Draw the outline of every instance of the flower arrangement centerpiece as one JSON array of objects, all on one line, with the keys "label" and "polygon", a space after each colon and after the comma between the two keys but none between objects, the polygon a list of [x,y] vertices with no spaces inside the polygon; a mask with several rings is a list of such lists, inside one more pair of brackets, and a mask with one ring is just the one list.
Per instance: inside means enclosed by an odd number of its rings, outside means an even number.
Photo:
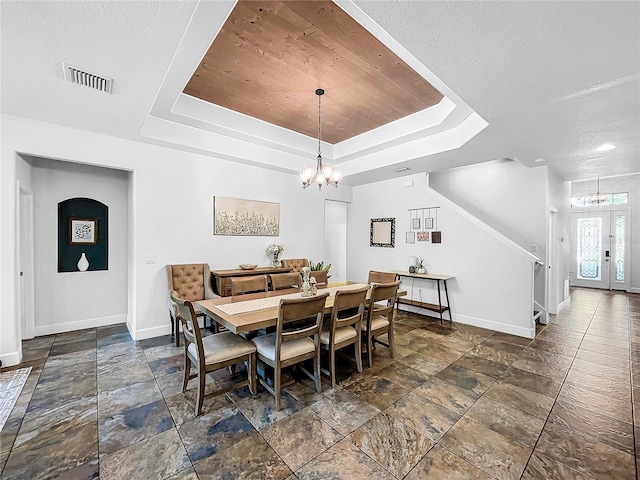
[{"label": "flower arrangement centerpiece", "polygon": [[284,246],[282,244],[278,244],[272,243],[274,244],[269,245],[266,250],[267,254],[269,254],[273,256],[272,266],[275,267],[280,267],[280,262],[279,257],[284,250]]}]

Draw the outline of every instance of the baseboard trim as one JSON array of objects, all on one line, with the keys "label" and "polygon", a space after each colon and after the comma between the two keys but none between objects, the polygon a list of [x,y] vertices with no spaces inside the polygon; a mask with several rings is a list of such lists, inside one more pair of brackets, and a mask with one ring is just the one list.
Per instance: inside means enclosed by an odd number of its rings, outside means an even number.
[{"label": "baseboard trim", "polygon": [[[480,327],[500,332],[533,339],[535,336],[535,325],[530,328],[516,326],[479,318],[460,314],[453,314],[453,322]],[[439,319],[439,317],[423,311],[418,312],[416,308],[406,308],[403,304],[401,310],[408,311],[432,318]],[[444,319],[445,325],[448,321],[448,317]]]},{"label": "baseboard trim", "polygon": [[557,312],[560,313],[561,313],[563,309],[569,306],[571,302],[571,297],[569,296],[563,300],[557,307]]},{"label": "baseboard trim", "polygon": [[171,329],[171,325],[170,323],[166,325],[159,326],[138,330],[131,330],[134,340],[138,341],[159,336],[170,334],[172,333]]},{"label": "baseboard trim", "polygon": [[12,366],[17,365],[21,362],[22,353],[23,352],[19,351],[9,353],[0,355],[0,359],[3,368]]},{"label": "baseboard trim", "polygon": [[640,293],[640,288],[636,287],[631,287],[627,290],[629,294],[630,293],[634,293],[636,294]]},{"label": "baseboard trim", "polygon": [[62,323],[53,325],[35,326],[34,331],[35,336],[41,336],[62,333],[77,330],[118,324],[127,322],[127,316],[126,314],[101,317],[71,322]]}]

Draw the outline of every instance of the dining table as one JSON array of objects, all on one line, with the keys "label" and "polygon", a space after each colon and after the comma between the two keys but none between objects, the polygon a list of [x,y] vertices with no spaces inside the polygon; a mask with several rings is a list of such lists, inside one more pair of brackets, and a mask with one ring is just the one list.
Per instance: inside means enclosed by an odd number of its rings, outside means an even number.
[{"label": "dining table", "polygon": [[[302,298],[302,288],[288,289],[217,298],[198,301],[194,303],[195,307],[212,319],[232,332],[237,334],[250,332],[275,326],[277,322],[280,300],[284,298]],[[358,288],[368,284],[349,281],[328,284],[325,288],[318,288],[318,293],[329,292],[324,309],[325,314],[331,313],[336,291]],[[398,297],[407,295],[407,290],[398,290]]]}]

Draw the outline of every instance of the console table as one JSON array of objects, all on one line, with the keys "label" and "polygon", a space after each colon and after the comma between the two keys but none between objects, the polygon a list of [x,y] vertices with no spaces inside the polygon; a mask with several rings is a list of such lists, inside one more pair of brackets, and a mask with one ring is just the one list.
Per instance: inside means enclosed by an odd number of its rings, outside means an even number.
[{"label": "console table", "polygon": [[[404,298],[399,298],[397,303],[420,307],[438,313],[440,317],[440,323],[443,323],[443,312],[449,312],[449,322],[452,322],[452,319],[446,281],[455,278],[454,276],[439,274],[434,274],[428,273],[424,274],[416,273],[412,273],[404,271],[393,271],[400,277],[414,278],[418,279],[435,281],[437,285],[438,297],[438,304],[417,301]],[[440,288],[441,281],[444,286],[446,301],[446,305],[442,304],[441,286]]]},{"label": "console table", "polygon": [[258,267],[250,270],[238,269],[216,270],[211,270],[212,280],[212,284],[215,293],[223,297],[231,296],[231,277],[248,276],[252,276],[265,274],[286,273],[290,272],[292,268],[276,267]]}]

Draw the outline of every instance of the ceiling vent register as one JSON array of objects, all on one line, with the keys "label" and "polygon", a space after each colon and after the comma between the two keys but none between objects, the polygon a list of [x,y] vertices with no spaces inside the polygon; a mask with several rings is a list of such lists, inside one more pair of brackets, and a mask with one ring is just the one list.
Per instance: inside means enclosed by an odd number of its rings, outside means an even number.
[{"label": "ceiling vent register", "polygon": [[77,84],[86,86],[96,90],[102,91],[108,93],[112,93],[113,79],[106,77],[90,73],[78,68],[65,63],[63,64],[65,77],[66,81]]}]

